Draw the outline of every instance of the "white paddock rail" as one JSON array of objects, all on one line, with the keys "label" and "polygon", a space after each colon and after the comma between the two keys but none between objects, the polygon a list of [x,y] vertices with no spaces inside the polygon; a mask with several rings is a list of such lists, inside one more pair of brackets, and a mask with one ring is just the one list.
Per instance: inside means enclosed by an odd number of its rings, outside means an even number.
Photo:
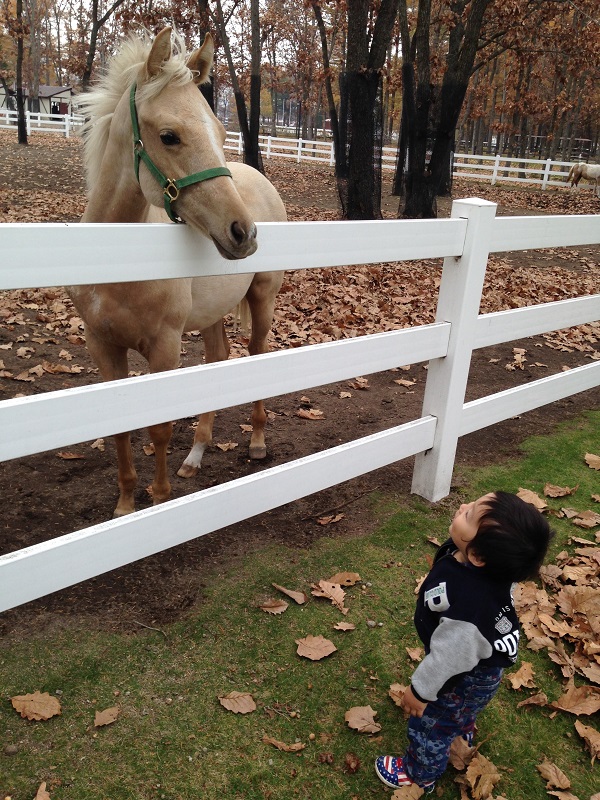
[{"label": "white paddock rail", "polygon": [[445,257],[435,324],[262,355],[0,402],[0,460],[12,459],[160,422],[296,391],[422,361],[429,361],[422,417],[405,424],[153,507],[0,556],[0,610],[5,610],[416,454],[412,490],[435,502],[449,492],[458,437],[569,395],[600,386],[600,361],[464,404],[472,349],[600,319],[600,294],[485,315],[477,314],[489,252],[600,243],[600,216],[495,217],[496,204],[473,198],[454,202],[451,219],[410,221],[259,223],[259,252],[244,261],[223,261],[209,241],[184,226],[104,225],[36,224],[0,224],[0,289],[22,288],[198,275],[313,268]]}]

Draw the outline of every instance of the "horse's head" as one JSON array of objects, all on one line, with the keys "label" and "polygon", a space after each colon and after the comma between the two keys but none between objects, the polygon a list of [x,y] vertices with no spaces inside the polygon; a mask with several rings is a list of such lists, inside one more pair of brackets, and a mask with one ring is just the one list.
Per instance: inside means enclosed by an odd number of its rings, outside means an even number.
[{"label": "horse's head", "polygon": [[214,49],[212,38],[208,34],[201,48],[194,51],[182,65],[180,54],[173,52],[170,28],[165,28],[156,38],[128,98],[133,133],[131,145],[135,153],[134,164],[143,195],[150,204],[165,208],[170,216],[199,230],[212,239],[222,256],[229,259],[245,258],[256,250],[256,227],[235,186],[225,161],[224,151],[225,131],[199,90],[198,85],[206,81],[212,66]]}]

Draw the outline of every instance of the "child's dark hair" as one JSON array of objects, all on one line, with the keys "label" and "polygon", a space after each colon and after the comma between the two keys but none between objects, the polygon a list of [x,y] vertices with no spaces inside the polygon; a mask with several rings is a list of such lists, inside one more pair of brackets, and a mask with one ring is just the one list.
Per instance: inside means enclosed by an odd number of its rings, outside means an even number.
[{"label": "child's dark hair", "polygon": [[468,548],[484,562],[481,568],[491,579],[516,582],[537,577],[551,540],[554,534],[547,521],[537,509],[514,494],[497,490],[486,502],[486,507],[480,520],[477,534],[470,543]]}]

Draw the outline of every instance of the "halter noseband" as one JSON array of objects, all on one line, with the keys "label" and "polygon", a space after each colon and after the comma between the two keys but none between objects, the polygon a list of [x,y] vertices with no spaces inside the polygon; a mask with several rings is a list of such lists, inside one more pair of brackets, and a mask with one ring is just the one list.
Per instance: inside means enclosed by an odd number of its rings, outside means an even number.
[{"label": "halter noseband", "polygon": [[139,183],[139,174],[140,160],[142,160],[152,175],[159,184],[163,190],[164,206],[166,212],[171,220],[176,223],[183,222],[174,212],[170,204],[178,198],[181,189],[193,184],[221,176],[233,177],[231,171],[225,167],[216,167],[175,180],[167,177],[158,169],[145,150],[140,134],[137,112],[135,103],[136,83],[131,86],[130,97],[130,106],[134,145],[134,163],[136,177]]}]

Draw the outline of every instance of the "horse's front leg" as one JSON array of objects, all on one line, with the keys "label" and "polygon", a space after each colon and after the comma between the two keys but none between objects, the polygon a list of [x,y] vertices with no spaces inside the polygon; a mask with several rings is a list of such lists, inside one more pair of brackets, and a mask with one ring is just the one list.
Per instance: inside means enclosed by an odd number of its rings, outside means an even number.
[{"label": "horse's front leg", "polygon": [[[196,476],[201,466],[202,459],[207,446],[212,442],[212,434],[215,412],[211,411],[199,415],[195,431],[193,446],[177,473],[179,477],[188,479]],[[205,363],[212,363],[228,359],[230,347],[222,320],[209,328],[202,331],[205,350]]]},{"label": "horse's front leg", "polygon": [[[250,309],[252,321],[252,328],[248,354],[253,355],[269,352],[268,339],[272,324],[276,297],[282,283],[283,273],[257,273],[254,277],[246,296]],[[250,458],[254,460],[264,459],[267,454],[265,438],[266,414],[263,400],[258,400],[254,402],[251,416],[252,430],[249,452]]]}]

